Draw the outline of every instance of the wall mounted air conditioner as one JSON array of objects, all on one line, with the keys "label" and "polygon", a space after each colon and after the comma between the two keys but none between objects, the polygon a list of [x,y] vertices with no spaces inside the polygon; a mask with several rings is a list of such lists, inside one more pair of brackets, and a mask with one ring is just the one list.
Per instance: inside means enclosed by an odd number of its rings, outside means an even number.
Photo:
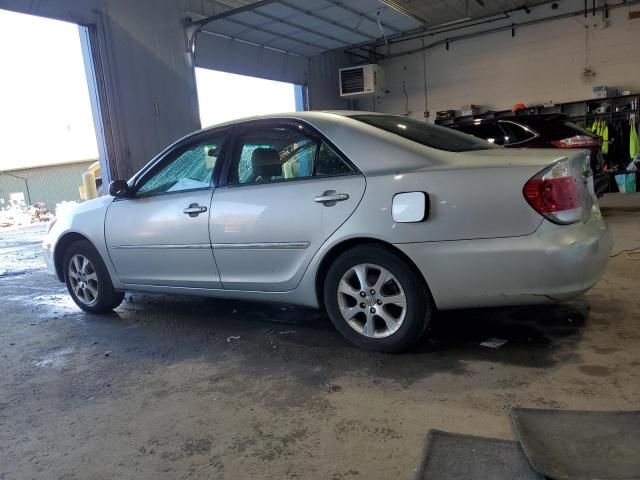
[{"label": "wall mounted air conditioner", "polygon": [[379,95],[384,93],[383,86],[383,70],[376,64],[368,64],[355,67],[339,68],[339,79],[340,97],[346,97],[361,95]]}]

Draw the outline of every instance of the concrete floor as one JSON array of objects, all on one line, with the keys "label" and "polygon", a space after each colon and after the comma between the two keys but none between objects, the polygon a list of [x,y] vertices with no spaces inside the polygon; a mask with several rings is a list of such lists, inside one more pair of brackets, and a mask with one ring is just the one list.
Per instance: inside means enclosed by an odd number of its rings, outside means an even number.
[{"label": "concrete floor", "polygon": [[[0,232],[0,479],[217,478],[303,479],[412,478],[419,459],[422,440],[429,428],[512,439],[509,411],[514,406],[578,409],[640,409],[640,263],[621,255],[612,259],[603,280],[584,297],[566,304],[544,307],[464,311],[439,315],[428,338],[412,353],[392,356],[359,351],[345,344],[322,313],[282,306],[167,296],[131,295],[113,315],[95,316],[80,312],[67,296],[64,286],[43,271],[36,241],[43,227]],[[604,200],[616,240],[615,250],[640,246],[640,200],[613,194]],[[497,351],[479,346],[488,336],[509,339],[509,343]]]}]

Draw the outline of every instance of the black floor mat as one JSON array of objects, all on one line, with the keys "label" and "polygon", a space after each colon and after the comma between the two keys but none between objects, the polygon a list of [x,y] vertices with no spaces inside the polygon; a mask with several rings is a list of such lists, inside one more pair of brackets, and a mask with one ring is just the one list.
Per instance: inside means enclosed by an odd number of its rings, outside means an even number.
[{"label": "black floor mat", "polygon": [[517,442],[457,434],[434,430],[430,430],[426,438],[421,461],[417,471],[416,480],[544,480],[530,466],[525,456]]},{"label": "black floor mat", "polygon": [[640,411],[622,412],[566,411],[518,408],[511,411],[517,435],[531,465],[539,472],[555,480],[640,480]]}]

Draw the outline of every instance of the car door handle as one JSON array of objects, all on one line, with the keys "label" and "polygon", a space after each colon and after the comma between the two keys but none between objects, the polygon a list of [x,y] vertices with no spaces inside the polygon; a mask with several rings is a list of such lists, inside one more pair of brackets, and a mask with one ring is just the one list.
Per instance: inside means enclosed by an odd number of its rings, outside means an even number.
[{"label": "car door handle", "polygon": [[203,213],[207,211],[207,207],[205,206],[200,206],[196,203],[192,203],[194,204],[190,204],[187,208],[183,209],[183,214],[187,214],[191,217],[196,217],[201,213]]},{"label": "car door handle", "polygon": [[342,201],[349,199],[349,195],[344,193],[338,193],[334,190],[330,190],[323,192],[323,194],[314,198],[315,202],[322,203],[326,206],[331,206],[336,204],[337,202]]}]

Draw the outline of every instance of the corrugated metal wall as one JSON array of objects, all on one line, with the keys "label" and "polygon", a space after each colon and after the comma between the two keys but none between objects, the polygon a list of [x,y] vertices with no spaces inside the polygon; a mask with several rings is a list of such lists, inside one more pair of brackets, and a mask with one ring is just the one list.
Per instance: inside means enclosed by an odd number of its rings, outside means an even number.
[{"label": "corrugated metal wall", "polygon": [[89,160],[80,162],[23,169],[7,171],[0,171],[0,197],[8,204],[10,193],[23,192],[25,201],[27,201],[27,192],[24,180],[9,175],[13,175],[27,179],[30,199],[32,204],[36,202],[44,202],[49,209],[53,210],[57,202],[74,200],[79,201],[80,199],[78,186],[82,185],[82,175],[95,160]]}]

